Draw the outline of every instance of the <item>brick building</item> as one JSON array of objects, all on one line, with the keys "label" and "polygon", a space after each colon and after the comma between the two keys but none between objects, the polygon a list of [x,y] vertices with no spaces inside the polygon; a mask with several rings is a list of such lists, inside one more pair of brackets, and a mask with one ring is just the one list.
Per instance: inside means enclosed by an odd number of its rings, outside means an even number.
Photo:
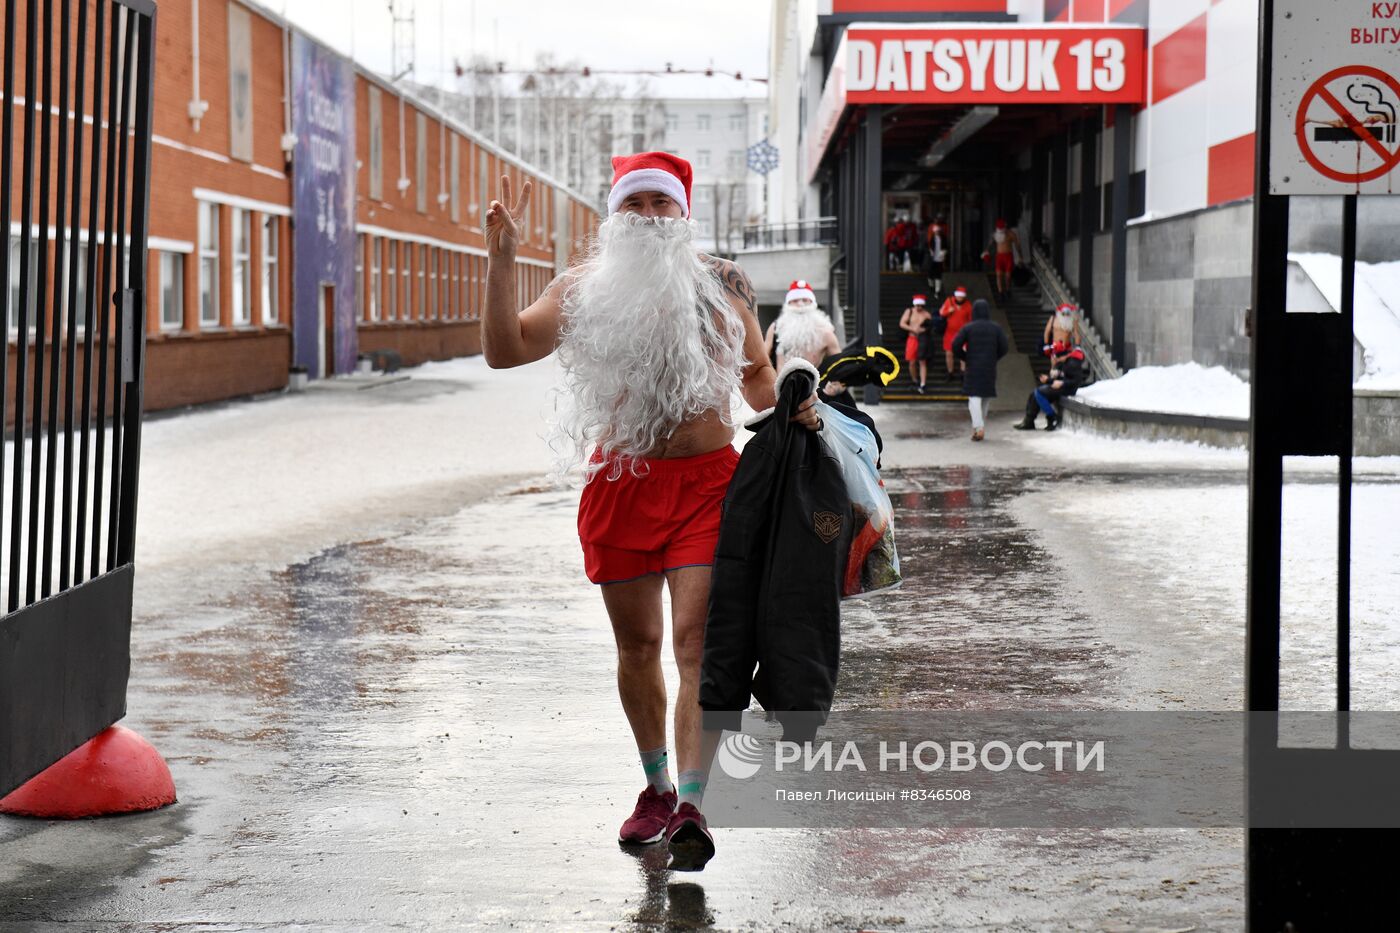
[{"label": "brick building", "polygon": [[[406,93],[320,44],[276,14],[242,0],[202,0],[160,4],[155,57],[148,269],[146,408],[154,410],[275,390],[287,386],[294,365],[315,377],[352,371],[360,354],[394,350],[405,365],[479,352],[479,319],[486,276],[481,217],[502,173],[536,186],[519,255],[520,298],[528,302],[561,269],[598,221],[587,200],[442,116],[429,102]],[[17,301],[22,223],[12,212],[10,228],[10,373],[15,373]],[[91,75],[79,111],[91,128]],[[16,170],[10,191],[18,206],[20,173]],[[80,262],[85,261],[87,235],[80,231]],[[20,120],[16,119],[15,150],[23,145]],[[9,102],[16,114],[23,108],[17,93]]]}]

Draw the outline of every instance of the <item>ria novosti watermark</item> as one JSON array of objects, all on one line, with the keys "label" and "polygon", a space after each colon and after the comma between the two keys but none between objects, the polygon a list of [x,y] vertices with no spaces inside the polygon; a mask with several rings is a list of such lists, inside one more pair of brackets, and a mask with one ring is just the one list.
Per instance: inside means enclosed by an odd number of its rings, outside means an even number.
[{"label": "ria novosti watermark", "polygon": [[[1085,828],[1148,827],[1241,827],[1245,825],[1248,716],[1267,715],[1208,711],[1125,711],[1084,713],[853,711],[818,715],[819,727],[803,722],[799,742],[785,736],[782,718],[746,712],[740,731],[726,733],[718,749],[705,799],[707,817],[715,826]],[[1269,782],[1255,781],[1266,807],[1250,797],[1250,814],[1266,814],[1272,825],[1306,825],[1312,806],[1299,808],[1280,792],[1290,782],[1269,768]],[[1333,714],[1284,714],[1295,728],[1279,728],[1280,743],[1287,732],[1303,744],[1324,745],[1336,731]],[[1327,819],[1347,825],[1375,825],[1370,814],[1346,812],[1341,789]],[[1400,748],[1400,714],[1370,714],[1380,733],[1393,733]]]}]

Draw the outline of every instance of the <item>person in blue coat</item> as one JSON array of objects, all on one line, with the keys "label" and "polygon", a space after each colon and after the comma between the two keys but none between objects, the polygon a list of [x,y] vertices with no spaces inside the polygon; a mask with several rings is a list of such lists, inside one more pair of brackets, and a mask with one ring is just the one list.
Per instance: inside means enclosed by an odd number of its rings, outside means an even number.
[{"label": "person in blue coat", "polygon": [[952,345],[954,357],[965,362],[964,389],[969,399],[969,409],[973,426],[972,441],[982,441],[985,435],[985,423],[991,399],[996,396],[996,381],[998,362],[1009,351],[1009,341],[1003,329],[991,320],[990,307],[987,301],[979,299],[973,303],[971,320],[954,335]]}]

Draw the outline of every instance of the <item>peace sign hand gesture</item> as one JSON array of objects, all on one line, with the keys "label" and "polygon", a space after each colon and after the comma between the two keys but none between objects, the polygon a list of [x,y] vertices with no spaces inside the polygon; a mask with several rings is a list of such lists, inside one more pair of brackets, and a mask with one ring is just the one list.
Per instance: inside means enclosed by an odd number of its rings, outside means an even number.
[{"label": "peace sign hand gesture", "polygon": [[520,230],[517,221],[522,218],[529,204],[533,185],[529,179],[525,181],[519,197],[512,202],[512,185],[509,176],[501,176],[502,192],[500,200],[492,200],[486,214],[486,227],[485,236],[488,255],[492,257],[514,259],[520,235]]}]

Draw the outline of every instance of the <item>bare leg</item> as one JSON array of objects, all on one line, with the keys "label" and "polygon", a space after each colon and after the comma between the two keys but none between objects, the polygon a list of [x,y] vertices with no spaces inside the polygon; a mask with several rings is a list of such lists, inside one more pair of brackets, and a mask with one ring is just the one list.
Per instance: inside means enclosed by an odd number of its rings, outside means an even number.
[{"label": "bare leg", "polygon": [[658,748],[666,745],[665,717],[667,697],[660,661],[663,626],[661,597],[662,576],[652,575],[638,580],[602,585],[602,594],[613,629],[618,652],[618,688],[623,708],[633,732],[639,751]]},{"label": "bare leg", "polygon": [[709,769],[710,757],[702,757],[701,716],[698,693],[710,583],[710,566],[684,567],[667,573],[667,579],[671,596],[673,647],[680,682],[675,713],[675,728],[678,770]]}]

